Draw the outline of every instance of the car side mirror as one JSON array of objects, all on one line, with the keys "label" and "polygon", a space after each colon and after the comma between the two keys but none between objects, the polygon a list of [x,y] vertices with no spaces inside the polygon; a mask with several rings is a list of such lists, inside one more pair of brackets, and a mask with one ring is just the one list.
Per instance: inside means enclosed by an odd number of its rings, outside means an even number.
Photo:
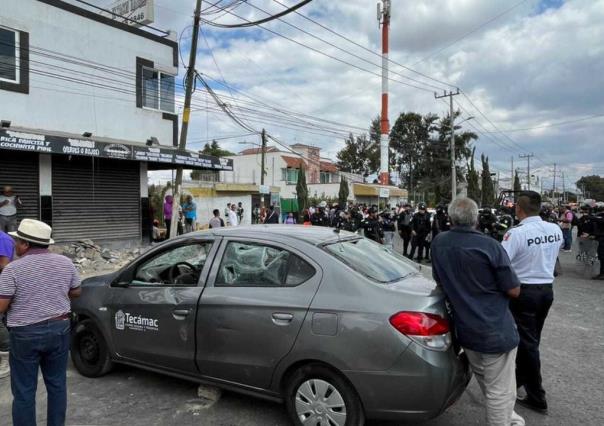
[{"label": "car side mirror", "polygon": [[114,287],[119,287],[124,288],[129,287],[129,286],[132,281],[133,276],[132,278],[133,273],[132,269],[129,268],[124,271],[120,274],[118,276],[112,283],[111,286]]}]

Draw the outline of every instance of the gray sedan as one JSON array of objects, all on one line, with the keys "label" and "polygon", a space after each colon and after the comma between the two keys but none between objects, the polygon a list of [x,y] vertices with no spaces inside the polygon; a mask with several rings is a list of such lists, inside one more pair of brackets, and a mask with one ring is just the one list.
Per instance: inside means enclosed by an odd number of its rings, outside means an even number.
[{"label": "gray sedan", "polygon": [[358,235],[321,227],[260,225],[245,227],[224,228],[188,234],[155,247],[118,272],[85,280],[81,298],[73,303],[74,323],[71,355],[78,372],[92,378],[108,373],[116,362],[285,403],[294,425],[362,425],[366,418],[401,420],[421,420],[438,416],[462,394],[471,376],[464,355],[452,341],[443,295],[415,265],[399,255]]}]

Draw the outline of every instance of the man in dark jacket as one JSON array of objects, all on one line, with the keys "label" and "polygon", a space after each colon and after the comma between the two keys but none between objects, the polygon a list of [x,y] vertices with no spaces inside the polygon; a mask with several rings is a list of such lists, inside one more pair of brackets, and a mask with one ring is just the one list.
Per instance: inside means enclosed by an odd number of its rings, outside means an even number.
[{"label": "man in dark jacket", "polygon": [[369,216],[360,224],[363,229],[365,237],[381,244],[383,244],[384,239],[384,235],[382,225],[379,220],[377,213],[377,209],[373,207],[369,209]]},{"label": "man in dark jacket", "polygon": [[414,214],[411,222],[412,236],[410,257],[408,258],[413,259],[417,248],[418,251],[417,260],[419,262],[423,261],[424,250],[427,244],[426,239],[431,229],[431,221],[430,223],[431,215],[427,211],[426,205],[423,203],[418,204],[418,212]]},{"label": "man in dark jacket", "polygon": [[408,255],[408,250],[412,235],[412,230],[410,225],[413,215],[410,204],[405,204],[398,214],[397,221],[397,225],[399,234],[403,241],[403,255],[406,256]]},{"label": "man in dark jacket", "polygon": [[264,221],[264,224],[278,224],[279,222],[279,216],[273,205],[272,204],[269,208],[268,212]]}]

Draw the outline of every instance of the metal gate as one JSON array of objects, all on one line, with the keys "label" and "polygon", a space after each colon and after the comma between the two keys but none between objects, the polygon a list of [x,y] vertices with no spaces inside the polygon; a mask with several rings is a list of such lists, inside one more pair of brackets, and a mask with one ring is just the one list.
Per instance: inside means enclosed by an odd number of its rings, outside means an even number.
[{"label": "metal gate", "polygon": [[140,193],[140,168],[139,163],[129,161],[70,156],[54,156],[52,168],[53,216],[53,237],[58,241],[72,241],[84,239],[101,240],[132,240],[141,238]]},{"label": "metal gate", "polygon": [[4,150],[0,150],[0,189],[6,185],[12,186],[15,193],[19,196],[23,206],[18,212],[18,216],[19,220],[26,218],[39,219],[39,165],[38,154],[34,153]]}]

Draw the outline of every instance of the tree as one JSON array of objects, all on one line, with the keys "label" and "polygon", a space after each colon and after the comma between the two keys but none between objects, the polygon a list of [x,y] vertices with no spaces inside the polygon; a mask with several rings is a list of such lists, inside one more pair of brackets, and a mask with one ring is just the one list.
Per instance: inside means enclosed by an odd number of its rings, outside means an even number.
[{"label": "tree", "polygon": [[413,112],[401,113],[395,122],[390,133],[391,166],[397,171],[401,180],[407,185],[407,189],[411,192],[413,188],[417,186],[421,179],[425,176],[425,172],[428,167],[425,161],[425,155],[430,141],[431,135],[436,129],[437,116],[433,114],[428,114],[424,116]]},{"label": "tree", "polygon": [[518,170],[515,171],[513,186],[514,195],[514,199],[516,202],[518,195],[518,194],[522,189],[520,179],[518,174]]},{"label": "tree", "polygon": [[582,191],[586,198],[590,199],[594,199],[598,201],[604,200],[604,180],[601,176],[595,175],[589,176],[584,176],[579,179],[576,183],[577,187]]},{"label": "tree", "polygon": [[338,168],[343,171],[351,173],[360,174],[365,177],[378,171],[379,164],[379,147],[372,144],[365,134],[355,137],[351,133],[345,142],[345,147],[336,154]]},{"label": "tree", "polygon": [[482,202],[482,206],[492,207],[494,203],[495,199],[494,192],[494,185],[490,171],[488,157],[485,157],[483,153],[481,156],[482,168],[481,180],[482,186],[482,196],[481,198]]},{"label": "tree", "polygon": [[[211,144],[210,143],[206,143],[202,151],[199,152],[202,154],[209,155],[217,157],[222,157],[233,156],[237,154],[221,148],[219,144],[216,140],[213,140]],[[195,170],[191,172],[191,180],[202,180],[202,175],[210,175],[214,174],[217,178],[218,172],[216,171]]]},{"label": "tree", "polygon": [[481,198],[481,193],[479,179],[479,175],[475,167],[474,159],[475,155],[475,147],[472,151],[470,161],[468,165],[467,178],[467,193],[468,197],[474,200],[475,202],[480,203],[482,199]]},{"label": "tree", "polygon": [[298,175],[296,186],[296,194],[298,203],[298,207],[301,213],[309,207],[309,201],[308,188],[306,182],[306,178],[304,166],[305,165],[301,164]]},{"label": "tree", "polygon": [[349,188],[347,180],[344,176],[341,176],[340,185],[338,196],[338,205],[341,207],[345,207],[347,204],[347,202],[349,194]]}]

